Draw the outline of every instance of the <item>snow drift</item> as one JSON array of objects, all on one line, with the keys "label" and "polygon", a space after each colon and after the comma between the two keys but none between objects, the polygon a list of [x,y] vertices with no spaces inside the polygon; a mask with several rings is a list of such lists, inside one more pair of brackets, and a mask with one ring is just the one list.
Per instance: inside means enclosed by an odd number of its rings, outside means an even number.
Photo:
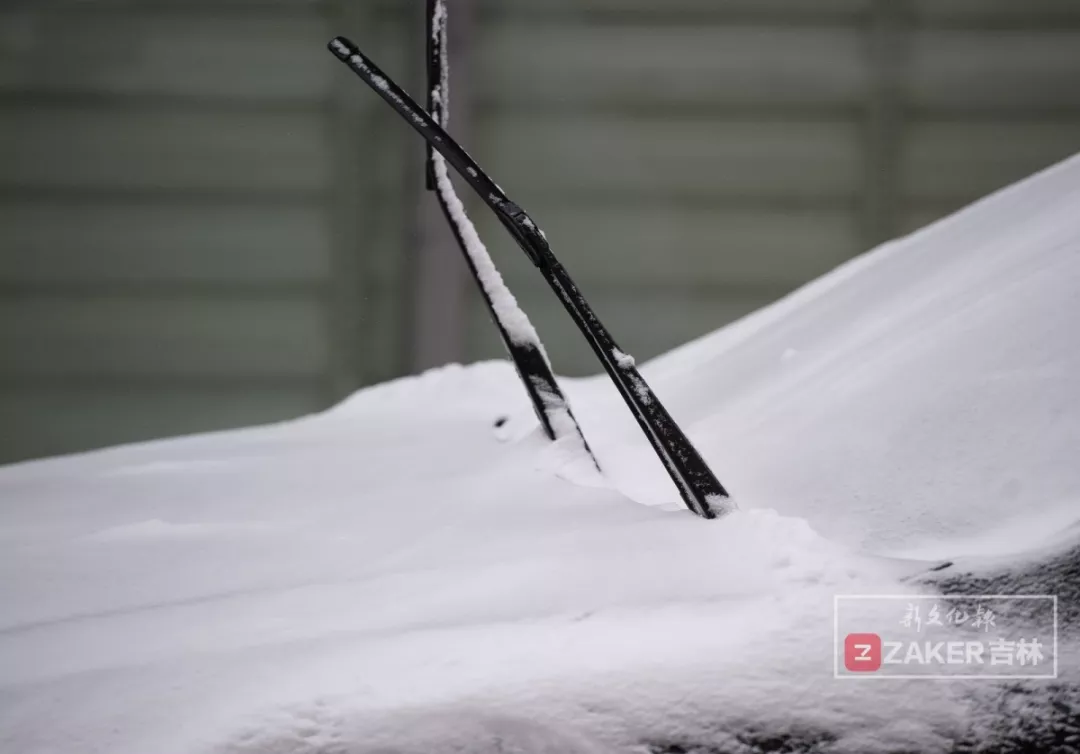
[{"label": "snow drift", "polygon": [[[644,374],[738,500],[741,511],[709,523],[688,514],[611,386],[602,377],[564,383],[573,407],[606,472],[601,479],[575,448],[544,441],[510,365],[500,362],[448,367],[365,390],[325,414],[273,426],[131,446],[0,469],[0,750],[24,752],[496,752],[1000,751],[1025,746],[1048,751],[1077,750],[1076,593],[1080,562],[1080,392],[1076,378],[1080,362],[1080,158],[1074,158],[902,240],[884,245],[758,313],[644,365]],[[1058,593],[1062,608],[1061,678],[1052,682],[843,682],[833,678],[832,607],[835,594],[938,591]],[[955,564],[918,582],[898,581],[939,558]],[[552,239],[573,268],[571,239]]]}]

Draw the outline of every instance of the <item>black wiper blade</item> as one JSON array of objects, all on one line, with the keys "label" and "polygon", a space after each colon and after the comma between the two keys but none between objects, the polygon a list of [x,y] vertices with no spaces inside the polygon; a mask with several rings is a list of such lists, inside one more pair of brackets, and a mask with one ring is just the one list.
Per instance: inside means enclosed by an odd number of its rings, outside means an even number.
[{"label": "black wiper blade", "polygon": [[[449,179],[442,157],[428,143],[426,166],[427,187],[435,193],[439,204],[500,337],[525,389],[544,433],[551,441],[573,436],[591,457],[596,469],[600,467],[586,440],[554,375],[539,336],[518,307],[507,299],[510,294],[494,267]],[[427,104],[431,119],[444,129],[449,119],[449,66],[447,46],[447,9],[442,0],[428,0],[427,29]]]},{"label": "black wiper blade", "polygon": [[633,362],[617,346],[550,248],[544,235],[524,210],[509,199],[457,142],[352,42],[343,37],[335,37],[328,45],[329,49],[390,105],[450,164],[496,214],[518,244],[539,269],[593,350],[634,416],[691,511],[705,518],[713,518],[736,508],[727,491],[640,375]]}]

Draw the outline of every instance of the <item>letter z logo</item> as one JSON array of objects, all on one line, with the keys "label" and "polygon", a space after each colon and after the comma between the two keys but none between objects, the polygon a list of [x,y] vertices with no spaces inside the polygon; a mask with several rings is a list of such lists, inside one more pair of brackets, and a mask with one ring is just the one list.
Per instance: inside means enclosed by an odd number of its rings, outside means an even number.
[{"label": "letter z logo", "polygon": [[854,633],[846,635],[844,642],[844,666],[848,671],[859,672],[873,672],[879,670],[882,664],[882,642],[879,634],[869,633]]}]

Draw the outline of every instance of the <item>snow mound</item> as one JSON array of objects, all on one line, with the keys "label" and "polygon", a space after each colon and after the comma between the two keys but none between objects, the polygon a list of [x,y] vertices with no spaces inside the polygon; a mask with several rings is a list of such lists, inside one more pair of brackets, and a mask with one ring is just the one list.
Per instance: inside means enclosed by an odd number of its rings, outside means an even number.
[{"label": "snow mound", "polygon": [[[673,505],[678,497],[611,386],[601,378],[566,381],[567,395],[606,472],[602,479],[583,471],[580,454],[543,439],[509,363],[454,365],[362,391],[324,414],[266,427],[126,447],[0,469],[0,750],[25,752],[407,753],[424,751],[597,753],[991,751],[1017,746],[1067,750],[1077,739],[1076,573],[1080,573],[1080,469],[1073,460],[1080,443],[1080,343],[1070,330],[1080,318],[1080,159],[1072,159],[907,238],[885,245],[758,313],[646,364],[642,371],[744,509],[708,523]],[[833,605],[836,594],[910,594],[946,588],[971,594],[1010,589],[1059,593],[1062,603],[1062,676],[1055,684],[848,682],[833,679]],[[941,557],[956,563],[920,582],[900,581]]]},{"label": "snow mound", "polygon": [[[1077,407],[1080,346],[1075,330],[1080,318],[1080,158],[1074,158],[905,238],[885,245],[741,321],[658,358],[643,370],[675,417],[683,423],[724,482],[747,505],[759,505],[809,519],[821,533],[858,546],[904,554],[921,538],[974,536],[1010,521],[1030,527],[1032,517],[1080,516],[1080,464],[1073,462],[1080,443],[1080,411]],[[668,492],[653,484],[645,453],[621,449],[633,439],[629,422],[617,417],[588,435],[608,431],[603,443],[612,473],[646,500],[658,500]],[[605,401],[598,381],[571,394],[577,412],[587,421],[587,408]],[[651,480],[638,480],[643,468]]]}]

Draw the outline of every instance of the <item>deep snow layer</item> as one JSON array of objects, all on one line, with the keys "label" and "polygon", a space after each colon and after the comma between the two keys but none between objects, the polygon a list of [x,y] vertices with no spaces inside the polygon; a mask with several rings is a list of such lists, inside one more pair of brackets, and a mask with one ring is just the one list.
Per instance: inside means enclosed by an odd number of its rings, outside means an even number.
[{"label": "deep snow layer", "polygon": [[688,514],[618,398],[603,378],[566,382],[567,393],[607,476],[601,479],[575,449],[545,442],[508,363],[454,366],[365,390],[322,416],[261,428],[135,446],[0,469],[0,750],[25,752],[657,751],[946,751],[980,744],[1001,749],[1003,736],[1070,748],[1077,686],[1071,623],[1063,627],[1062,683],[1021,685],[1008,692],[991,682],[852,682],[833,679],[832,610],[834,594],[935,589],[896,579],[922,567],[910,559],[957,559],[941,577],[951,590],[1009,588],[1062,592],[1064,617],[1074,618],[1080,487],[1080,390],[1076,377],[1080,362],[1080,158],[1075,158],[925,230],[857,259],[775,305],[645,365],[643,373],[735,494],[741,511],[709,523]]}]

